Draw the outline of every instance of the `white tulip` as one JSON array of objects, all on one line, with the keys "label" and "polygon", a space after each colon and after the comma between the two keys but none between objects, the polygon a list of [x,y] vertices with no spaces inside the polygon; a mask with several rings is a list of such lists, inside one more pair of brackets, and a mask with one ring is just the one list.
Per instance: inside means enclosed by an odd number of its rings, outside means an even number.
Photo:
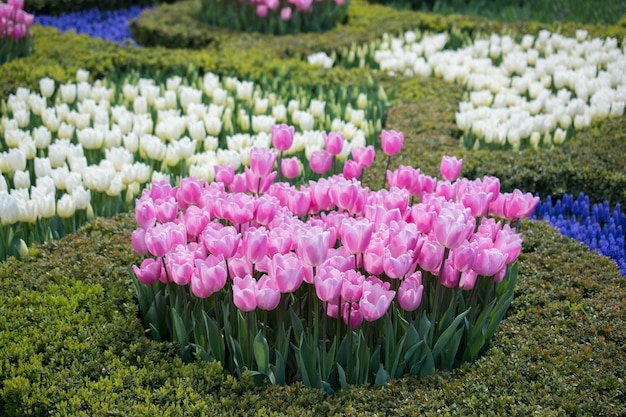
[{"label": "white tulip", "polygon": [[50,176],[44,177],[40,177],[36,178],[36,187],[46,194],[54,194],[56,190],[55,184],[53,179],[51,175]]},{"label": "white tulip", "polygon": [[171,182],[171,176],[168,174],[162,173],[158,171],[153,171],[152,174],[151,180],[152,182],[159,181],[164,181]]},{"label": "white tulip", "polygon": [[218,87],[213,92],[212,99],[213,97],[213,104],[220,106],[224,106],[225,105],[227,101],[228,95],[227,91]]},{"label": "white tulip", "polygon": [[37,207],[37,202],[30,199],[26,201],[18,201],[18,206],[19,214],[18,221],[25,223],[34,223],[37,219],[38,214]]},{"label": "white tulip", "polygon": [[215,89],[219,88],[220,83],[219,76],[213,73],[209,72],[204,74],[202,82],[205,94],[209,97],[213,97],[213,92],[214,94]]},{"label": "white tulip", "polygon": [[197,178],[202,179],[209,183],[214,181],[215,172],[214,171],[214,165],[208,164],[202,165],[191,165],[189,168],[189,175]]},{"label": "white tulip", "polygon": [[69,194],[64,194],[57,202],[57,215],[62,218],[68,218],[74,215],[76,209],[75,206],[74,201]]},{"label": "white tulip", "polygon": [[125,101],[129,102],[133,102],[135,99],[139,94],[139,90],[138,86],[131,84],[124,84],[122,91]]},{"label": "white tulip", "polygon": [[254,111],[253,109],[254,114],[265,114],[267,111],[269,103],[269,100],[266,98],[256,98],[255,100],[254,107]]},{"label": "white tulip", "polygon": [[77,88],[76,84],[72,83],[70,83],[66,84],[60,85],[61,98],[63,102],[70,104],[72,103],[76,100],[77,94]]},{"label": "white tulip", "polygon": [[278,123],[285,123],[287,120],[287,109],[284,104],[277,104],[272,107],[272,115]]},{"label": "white tulip", "polygon": [[8,189],[8,185],[4,175],[2,176],[0,176],[0,196],[2,192],[6,192]]},{"label": "white tulip", "polygon": [[195,140],[191,140],[189,137],[185,136],[176,142],[176,149],[178,153],[180,159],[186,159],[193,155],[196,151],[197,143]]},{"label": "white tulip", "polygon": [[309,110],[312,115],[317,118],[323,118],[325,114],[325,110],[326,102],[320,100],[312,99],[309,105]]},{"label": "white tulip", "polygon": [[[107,129],[106,126],[102,127],[104,135],[104,148],[113,148],[121,146],[122,142],[122,135],[121,131],[117,125],[113,125],[111,129]],[[97,125],[96,128],[100,128],[100,125]]]},{"label": "white tulip", "polygon": [[236,99],[244,101],[249,101],[252,99],[252,95],[254,87],[254,83],[250,81],[242,81],[236,80]]},{"label": "white tulip", "polygon": [[122,138],[122,142],[127,151],[133,153],[137,152],[138,149],[139,151],[139,139],[135,133],[131,132],[121,137]]},{"label": "white tulip", "polygon": [[40,94],[30,93],[28,100],[28,104],[32,113],[36,115],[41,116],[44,109],[46,109],[47,104],[46,102],[46,98],[39,95]]},{"label": "white tulip", "polygon": [[180,89],[180,104],[185,112],[188,106],[192,103],[200,104],[202,99],[202,91],[196,89],[192,87],[182,86]]},{"label": "white tulip", "polygon": [[122,178],[120,174],[116,174],[113,178],[109,187],[106,191],[106,194],[111,197],[116,197],[120,195],[124,187],[123,184]]},{"label": "white tulip", "polygon": [[176,91],[180,86],[182,82],[182,77],[178,76],[173,76],[166,79],[166,89],[169,91]]},{"label": "white tulip", "polygon": [[[162,104],[164,109],[176,109],[178,106],[178,99],[176,93],[173,91],[166,91],[164,94],[163,100],[163,104]],[[156,102],[159,98],[155,99],[155,105],[156,107]]]},{"label": "white tulip", "polygon": [[143,184],[147,182],[150,178],[151,173],[151,169],[147,164],[140,162],[136,162],[132,165],[135,167],[136,171],[136,181],[141,184]]},{"label": "white tulip", "polygon": [[239,109],[237,120],[237,123],[241,131],[248,131],[250,128],[250,118],[248,114],[245,109]]},{"label": "white tulip", "polygon": [[34,158],[34,164],[35,174],[37,178],[48,177],[52,176],[52,171],[51,162],[49,158]]},{"label": "white tulip", "polygon": [[313,116],[309,113],[305,112],[300,112],[299,121],[299,127],[304,131],[306,131],[313,130],[315,121]]},{"label": "white tulip", "polygon": [[277,122],[272,116],[262,115],[252,115],[252,129],[254,133],[259,133],[263,132],[266,133],[270,133],[272,126]]},{"label": "white tulip", "polygon": [[18,201],[13,195],[9,194],[4,191],[0,191],[0,222],[4,225],[11,225],[17,223],[19,219],[19,208]]},{"label": "white tulip", "polygon": [[104,140],[104,135],[103,133],[92,128],[87,128],[76,131],[76,135],[79,142],[83,147],[84,149],[93,150],[101,148]]},{"label": "white tulip", "polygon": [[69,175],[69,169],[64,165],[59,167],[52,170],[52,177],[54,181],[56,189],[62,190],[66,190],[66,182]]},{"label": "white tulip", "polygon": [[78,82],[77,87],[77,101],[81,102],[89,98],[91,94],[91,90],[92,86],[88,82],[84,81],[80,82]]},{"label": "white tulip", "polygon": [[55,88],[55,81],[49,77],[45,77],[41,79],[40,78],[39,85],[42,96],[49,98],[54,94]]},{"label": "white tulip", "polygon": [[133,110],[135,114],[142,115],[147,113],[148,109],[148,104],[146,98],[143,96],[137,96],[133,101]]},{"label": "white tulip", "polygon": [[206,136],[203,141],[203,150],[206,151],[214,151],[218,148],[219,144],[218,138],[214,136]]},{"label": "white tulip", "polygon": [[23,171],[26,169],[26,160],[27,162],[26,153],[22,149],[18,148],[12,148],[8,150],[7,158],[7,162],[8,166],[10,172]]},{"label": "white tulip", "polygon": [[29,171],[25,171],[19,170],[14,172],[13,182],[14,188],[20,189],[27,189],[31,187],[30,175]]},{"label": "white tulip", "polygon": [[13,117],[16,121],[18,125],[18,127],[23,129],[24,128],[28,127],[30,123],[30,112],[24,109],[19,109],[13,112]]}]

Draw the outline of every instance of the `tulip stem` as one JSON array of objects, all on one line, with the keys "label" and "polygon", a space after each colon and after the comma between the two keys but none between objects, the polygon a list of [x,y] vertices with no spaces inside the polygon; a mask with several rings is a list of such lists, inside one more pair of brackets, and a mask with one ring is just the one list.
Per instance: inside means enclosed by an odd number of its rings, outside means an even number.
[{"label": "tulip stem", "polygon": [[381,189],[385,188],[385,187],[387,180],[387,172],[390,166],[391,158],[391,156],[389,156],[387,160],[386,166],[385,169],[383,173],[383,180],[382,184]]}]

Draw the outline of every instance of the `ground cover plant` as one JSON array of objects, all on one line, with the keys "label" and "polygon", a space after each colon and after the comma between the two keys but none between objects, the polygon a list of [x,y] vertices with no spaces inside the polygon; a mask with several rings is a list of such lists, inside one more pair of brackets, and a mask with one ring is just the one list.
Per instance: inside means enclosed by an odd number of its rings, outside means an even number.
[{"label": "ground cover plant", "polygon": [[[11,258],[3,264],[2,313],[9,332],[4,332],[0,406],[6,415],[40,415],[49,413],[87,415],[112,413],[145,414],[219,414],[248,415],[252,412],[273,415],[374,415],[395,410],[400,413],[470,415],[526,415],[531,412],[547,415],[620,415],[625,405],[621,371],[624,367],[623,330],[619,320],[623,302],[624,281],[614,263],[563,237],[544,224],[523,221],[524,246],[519,260],[520,276],[507,318],[500,324],[489,349],[478,361],[449,372],[438,372],[424,379],[403,378],[389,382],[382,390],[369,386],[324,395],[323,391],[303,389],[299,382],[282,388],[256,387],[250,373],[233,380],[217,364],[197,362],[184,363],[179,358],[181,344],[146,340],[132,285],[129,265],[143,262],[129,246],[136,219],[125,213],[110,221],[98,219],[60,241],[24,250],[22,262]],[[454,117],[461,90],[438,81],[373,76],[387,87],[398,87],[397,98],[385,116],[385,127],[405,132],[404,150],[390,158],[375,158],[371,167],[362,171],[362,183],[378,190],[387,167],[393,170],[400,165],[423,167],[424,172],[436,176],[441,156],[451,152],[464,159],[464,173],[477,177],[494,173],[479,152],[459,149]],[[624,141],[619,118],[592,125],[569,141],[557,155],[556,161],[579,143],[601,140],[617,144]],[[492,152],[489,157],[516,168],[532,155],[527,151],[513,154],[509,151]],[[592,201],[602,201],[604,187],[591,192]],[[291,60],[295,67],[294,76],[310,71]],[[508,189],[516,180],[504,176],[501,186]],[[331,69],[329,79],[352,72]],[[610,162],[611,155],[594,155],[594,161]],[[60,85],[70,79],[57,72],[52,72]],[[618,172],[606,182],[613,188],[620,178]],[[423,100],[433,90],[441,100]],[[111,51],[125,52],[101,46],[105,56]],[[612,215],[613,224],[618,225],[621,217]],[[31,88],[40,87],[41,74]],[[220,178],[227,178],[231,173],[220,171]],[[595,209],[609,223],[604,210]],[[53,366],[57,373],[41,372]],[[576,216],[585,216],[578,207]],[[565,165],[557,173],[568,172]],[[17,68],[12,64],[0,70]]]}]

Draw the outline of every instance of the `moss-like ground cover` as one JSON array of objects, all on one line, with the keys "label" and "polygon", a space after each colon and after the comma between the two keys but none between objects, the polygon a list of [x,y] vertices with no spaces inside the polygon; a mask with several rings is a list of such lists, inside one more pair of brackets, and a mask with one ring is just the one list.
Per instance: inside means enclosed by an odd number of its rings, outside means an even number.
[{"label": "moss-like ground cover", "polygon": [[[97,219],[75,234],[30,250],[30,256],[22,261],[11,259],[0,266],[0,416],[81,415],[456,415],[622,416],[626,411],[626,393],[624,389],[626,281],[611,261],[587,250],[585,246],[562,236],[543,222],[523,222],[524,243],[515,298],[486,355],[473,364],[423,379],[401,378],[383,388],[363,387],[328,395],[296,385],[284,387],[255,387],[250,380],[235,380],[212,363],[181,363],[176,345],[152,342],[141,328],[129,265],[140,261],[130,247],[130,232],[136,227],[132,214],[125,214],[112,219]],[[442,18],[356,3],[348,26],[329,33],[325,44],[312,35],[284,39],[285,44],[271,50],[266,38],[210,31],[181,20],[181,32],[189,31],[188,39],[207,39],[200,50],[153,48],[135,49],[37,27],[34,55],[0,66],[0,88],[3,98],[18,86],[36,86],[37,80],[48,75],[60,82],[70,78],[78,68],[87,68],[95,77],[130,68],[176,72],[192,63],[203,70],[252,77],[265,73],[310,83],[357,82],[369,77],[395,92],[386,127],[405,132],[405,149],[392,163],[416,166],[435,175],[441,155],[452,154],[464,158],[463,176],[497,175],[506,190],[517,187],[547,195],[584,192],[596,201],[626,202],[626,125],[624,117],[606,120],[579,134],[564,147],[540,153],[535,151],[486,153],[461,149],[454,117],[463,89],[436,79],[393,78],[360,70],[310,68],[301,58],[313,51],[370,40],[384,32],[407,30],[420,19],[443,30],[450,22]],[[378,188],[384,163],[380,159],[364,180],[367,185]],[[594,36],[620,34],[620,25],[589,32]],[[154,11],[171,17],[176,7],[190,7],[185,2]],[[532,32],[541,25],[520,24],[515,30]],[[460,26],[472,29],[474,24],[455,16]],[[187,42],[174,26],[168,25],[168,32]],[[487,29],[498,30],[498,24],[479,20]]]}]

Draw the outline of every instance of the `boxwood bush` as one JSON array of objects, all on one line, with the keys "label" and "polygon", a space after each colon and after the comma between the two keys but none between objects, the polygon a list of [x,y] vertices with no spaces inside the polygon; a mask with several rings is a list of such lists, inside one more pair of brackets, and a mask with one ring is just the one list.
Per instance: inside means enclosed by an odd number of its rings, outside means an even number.
[{"label": "boxwood bush", "polygon": [[[365,386],[327,396],[320,391],[304,389],[301,385],[257,387],[247,378],[237,380],[223,372],[218,364],[201,362],[183,363],[178,356],[178,345],[150,340],[141,325],[129,266],[140,261],[130,248],[130,234],[136,225],[130,212],[111,219],[97,219],[74,234],[32,249],[22,262],[12,258],[0,266],[0,416],[187,415],[328,415],[332,416],[401,415],[623,416],[626,405],[624,382],[626,330],[622,313],[626,307],[626,281],[612,261],[563,236],[543,222],[523,222],[524,245],[519,267],[518,289],[506,319],[502,322],[487,353],[475,363],[423,379],[403,378],[380,388]],[[79,67],[89,70],[92,78],[113,76],[116,72],[139,68],[147,74],[156,72],[181,73],[191,65],[201,70],[255,80],[262,76],[288,78],[303,85],[357,84],[368,79],[388,90],[393,105],[387,115],[387,127],[405,132],[405,149],[392,163],[412,165],[435,175],[441,155],[450,154],[464,158],[463,175],[470,178],[485,175],[499,176],[504,190],[516,188],[548,195],[587,193],[593,201],[609,200],[626,208],[626,118],[609,119],[579,133],[565,146],[547,151],[493,152],[463,150],[454,118],[463,89],[438,79],[394,78],[373,71],[338,68],[326,70],[306,64],[303,58],[311,52],[340,50],[354,42],[368,42],[381,35],[416,28],[444,30],[454,27],[471,33],[508,30],[517,33],[534,33],[552,26],[529,22],[507,25],[480,19],[400,11],[354,0],[347,24],[325,34],[275,38],[210,29],[192,20],[190,2],[162,6],[144,14],[135,24],[136,38],[157,43],[147,48],[133,48],[35,26],[35,49],[33,55],[0,66],[0,99],[5,99],[20,86],[36,89],[40,78],[48,76],[61,83],[72,78]],[[591,36],[624,36],[626,24],[606,27],[587,26]],[[378,188],[384,161],[378,161],[363,181]],[[566,24],[560,30],[571,35],[577,26]]]}]

